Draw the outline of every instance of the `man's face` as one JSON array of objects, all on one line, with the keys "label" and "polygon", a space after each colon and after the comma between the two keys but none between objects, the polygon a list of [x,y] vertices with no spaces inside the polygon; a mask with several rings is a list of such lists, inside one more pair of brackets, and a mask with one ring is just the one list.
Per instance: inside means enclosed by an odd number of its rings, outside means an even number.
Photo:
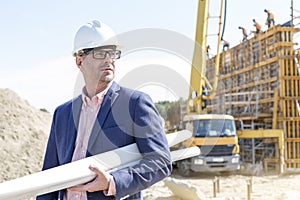
[{"label": "man's face", "polygon": [[114,79],[115,75],[115,70],[114,59],[111,58],[110,53],[111,52],[115,50],[115,46],[106,46],[104,47],[100,47],[96,48],[93,50],[87,55],[85,55],[81,57],[82,59],[81,64],[79,67],[83,75],[86,82],[91,83],[106,82],[106,83],[110,82]]}]

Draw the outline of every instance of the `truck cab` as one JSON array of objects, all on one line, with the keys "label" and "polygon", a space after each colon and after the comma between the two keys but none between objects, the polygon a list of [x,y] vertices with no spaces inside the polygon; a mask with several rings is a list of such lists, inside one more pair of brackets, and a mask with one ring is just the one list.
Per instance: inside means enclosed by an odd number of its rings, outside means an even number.
[{"label": "truck cab", "polygon": [[240,169],[240,163],[239,148],[238,141],[234,119],[231,115],[215,114],[196,114],[194,115],[186,115],[183,120],[183,124],[184,128],[192,132],[194,137],[186,141],[181,144],[181,148],[196,146],[200,147],[201,154],[198,156],[177,162],[176,164],[178,168],[179,173],[184,176],[190,176],[191,171],[198,172],[210,171],[215,172],[222,172],[235,171]]}]

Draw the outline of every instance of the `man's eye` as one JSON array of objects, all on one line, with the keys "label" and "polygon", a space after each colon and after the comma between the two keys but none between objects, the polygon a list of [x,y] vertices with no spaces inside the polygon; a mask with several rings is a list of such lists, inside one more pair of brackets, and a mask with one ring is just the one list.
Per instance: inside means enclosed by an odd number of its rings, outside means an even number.
[{"label": "man's eye", "polygon": [[104,51],[98,51],[100,52],[95,52],[96,55],[101,56],[105,56],[106,54],[106,52]]}]

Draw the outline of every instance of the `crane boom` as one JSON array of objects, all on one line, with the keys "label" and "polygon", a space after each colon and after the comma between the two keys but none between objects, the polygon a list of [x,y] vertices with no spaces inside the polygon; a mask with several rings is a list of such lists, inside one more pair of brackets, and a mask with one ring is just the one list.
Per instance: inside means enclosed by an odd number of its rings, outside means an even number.
[{"label": "crane boom", "polygon": [[220,35],[222,24],[223,0],[221,0],[221,3],[219,19],[219,26],[217,44],[217,51],[216,58],[214,79],[213,86],[210,91],[210,94],[206,96],[203,95],[203,90],[206,86],[208,84],[206,76],[205,77],[206,71],[206,64],[207,54],[206,50],[207,44],[207,34],[208,26],[209,10],[209,6],[210,0],[199,0],[198,5],[197,23],[196,27],[195,44],[193,57],[191,69],[190,84],[190,88],[187,109],[187,114],[195,114],[195,113],[199,114],[203,113],[202,105],[205,100],[211,99],[215,96],[217,88],[218,83],[219,65],[219,56],[221,37]]}]

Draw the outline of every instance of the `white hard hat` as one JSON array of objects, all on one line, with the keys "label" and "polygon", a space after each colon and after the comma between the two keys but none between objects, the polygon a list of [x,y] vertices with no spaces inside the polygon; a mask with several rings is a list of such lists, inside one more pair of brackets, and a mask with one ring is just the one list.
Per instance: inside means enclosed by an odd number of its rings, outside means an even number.
[{"label": "white hard hat", "polygon": [[94,20],[90,22],[81,26],[77,32],[74,39],[74,45],[72,54],[75,55],[77,54],[79,50],[90,48],[92,48],[109,45],[114,45],[118,46],[119,45],[117,40],[116,35],[112,29],[109,26],[102,22],[98,20]]}]

